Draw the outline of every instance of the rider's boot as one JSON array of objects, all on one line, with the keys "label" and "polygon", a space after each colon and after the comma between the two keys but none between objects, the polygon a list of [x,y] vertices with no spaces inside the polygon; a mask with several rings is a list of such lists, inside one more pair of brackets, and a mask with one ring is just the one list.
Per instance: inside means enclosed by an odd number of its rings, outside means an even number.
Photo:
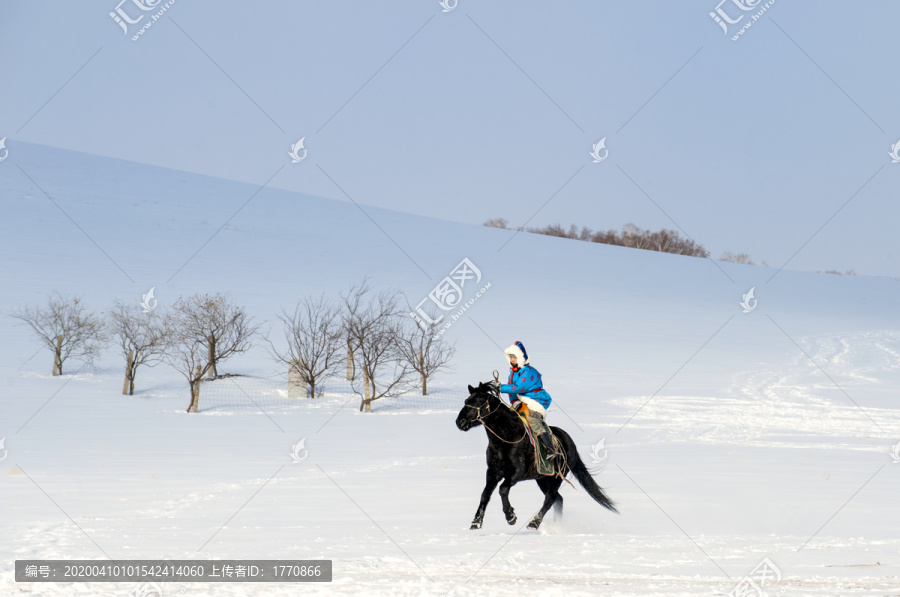
[{"label": "rider's boot", "polygon": [[551,435],[549,430],[545,430],[540,434],[540,439],[543,444],[545,448],[545,454],[548,460],[552,460],[558,456],[554,448],[554,447]]}]

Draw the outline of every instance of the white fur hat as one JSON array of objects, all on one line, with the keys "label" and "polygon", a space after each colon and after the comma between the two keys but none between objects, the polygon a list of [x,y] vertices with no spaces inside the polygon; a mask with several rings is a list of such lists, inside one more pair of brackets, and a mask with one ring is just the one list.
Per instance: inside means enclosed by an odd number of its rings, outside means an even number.
[{"label": "white fur hat", "polygon": [[516,341],[514,344],[504,350],[504,353],[508,356],[515,356],[517,360],[517,365],[522,366],[528,364],[529,360],[524,345],[520,341]]}]

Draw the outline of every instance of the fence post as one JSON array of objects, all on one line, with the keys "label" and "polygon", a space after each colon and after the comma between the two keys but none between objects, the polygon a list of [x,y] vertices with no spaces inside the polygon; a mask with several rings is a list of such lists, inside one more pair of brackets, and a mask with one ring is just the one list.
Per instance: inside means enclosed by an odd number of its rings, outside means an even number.
[{"label": "fence post", "polygon": [[216,362],[216,358],[215,343],[213,337],[208,338],[208,360],[210,364],[208,375],[209,378],[215,378],[218,376]]}]

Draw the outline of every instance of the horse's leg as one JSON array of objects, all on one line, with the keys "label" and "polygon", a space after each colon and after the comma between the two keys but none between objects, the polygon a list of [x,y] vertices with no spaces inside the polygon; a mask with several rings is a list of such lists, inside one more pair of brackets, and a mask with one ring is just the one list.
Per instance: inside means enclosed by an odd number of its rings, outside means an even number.
[{"label": "horse's leg", "polygon": [[493,492],[500,480],[500,476],[492,469],[488,468],[486,475],[486,484],[482,493],[478,509],[469,530],[481,529],[486,507]]},{"label": "horse's leg", "polygon": [[554,517],[556,520],[561,519],[563,512],[563,497],[558,493],[556,500],[553,505],[554,509],[555,516]]},{"label": "horse's leg", "polygon": [[553,504],[559,499],[561,508],[561,497],[558,492],[558,490],[561,484],[561,480],[556,477],[537,479],[538,485],[545,494],[545,498],[541,509],[529,523],[528,526],[529,529],[535,529],[539,528],[544,516]]},{"label": "horse's leg", "polygon": [[508,524],[513,525],[516,523],[517,519],[515,512],[509,501],[509,493],[512,483],[508,476],[500,485],[499,489],[499,493],[502,501],[503,509]]}]

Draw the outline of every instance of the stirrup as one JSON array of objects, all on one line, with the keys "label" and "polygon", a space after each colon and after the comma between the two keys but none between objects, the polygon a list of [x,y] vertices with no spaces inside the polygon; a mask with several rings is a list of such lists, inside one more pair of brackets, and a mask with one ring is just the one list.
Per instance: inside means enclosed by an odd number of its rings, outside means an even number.
[{"label": "stirrup", "polygon": [[548,433],[542,435],[541,439],[543,440],[544,436],[548,437],[550,439],[550,443],[548,444],[544,441],[544,455],[546,459],[551,461],[557,458],[559,455],[554,446],[552,436]]}]

